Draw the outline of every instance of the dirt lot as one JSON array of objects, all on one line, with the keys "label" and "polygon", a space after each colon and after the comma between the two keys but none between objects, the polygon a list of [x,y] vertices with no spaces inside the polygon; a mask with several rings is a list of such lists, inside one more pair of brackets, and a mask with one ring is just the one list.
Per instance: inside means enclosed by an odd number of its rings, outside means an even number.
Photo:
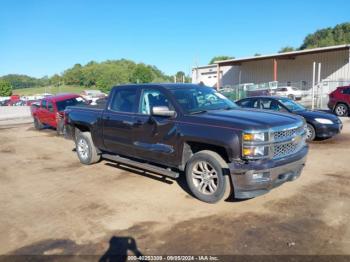
[{"label": "dirt lot", "polygon": [[0,254],[103,254],[115,251],[153,255],[160,254],[302,254],[350,254],[350,119],[344,119],[345,129],[341,135],[329,140],[312,143],[306,168],[301,177],[295,181],[284,185],[261,197],[245,201],[233,202],[221,202],[215,205],[205,204],[191,197],[187,192],[183,181],[164,180],[158,177],[115,165],[104,161],[92,166],[82,166],[75,155],[73,143],[56,136],[53,130],[36,131],[29,124],[12,127],[0,127]]}]

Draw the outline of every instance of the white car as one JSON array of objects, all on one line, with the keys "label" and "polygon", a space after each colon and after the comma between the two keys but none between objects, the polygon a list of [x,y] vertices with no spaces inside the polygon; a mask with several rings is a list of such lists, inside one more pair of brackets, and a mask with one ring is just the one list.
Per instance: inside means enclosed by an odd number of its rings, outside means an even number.
[{"label": "white car", "polygon": [[100,99],[105,98],[107,95],[99,90],[84,90],[81,94],[86,100],[90,101],[92,105],[96,105],[96,101]]},{"label": "white car", "polygon": [[295,87],[289,86],[282,86],[284,87],[279,87],[275,90],[274,95],[278,96],[287,97],[293,100],[301,100],[303,95],[303,91]]}]

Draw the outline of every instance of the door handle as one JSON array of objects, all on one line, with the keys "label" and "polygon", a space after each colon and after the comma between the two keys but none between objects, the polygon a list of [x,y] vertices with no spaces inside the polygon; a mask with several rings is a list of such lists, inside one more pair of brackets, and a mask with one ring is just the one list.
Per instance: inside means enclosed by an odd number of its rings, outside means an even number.
[{"label": "door handle", "polygon": [[137,127],[142,125],[143,124],[142,120],[136,120],[136,123],[135,121],[134,126],[136,126]]}]

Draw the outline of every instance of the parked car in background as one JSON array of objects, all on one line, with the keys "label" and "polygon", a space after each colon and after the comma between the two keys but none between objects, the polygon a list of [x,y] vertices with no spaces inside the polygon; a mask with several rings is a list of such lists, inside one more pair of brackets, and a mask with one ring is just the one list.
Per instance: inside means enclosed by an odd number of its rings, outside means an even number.
[{"label": "parked car in background", "polygon": [[331,110],[337,115],[342,117],[347,116],[349,116],[350,108],[350,86],[341,86],[343,87],[339,87],[335,90],[329,94],[329,98],[328,107]]},{"label": "parked car in background", "polygon": [[4,100],[0,101],[0,106],[7,106],[8,102],[11,100],[9,99]]},{"label": "parked car in background", "polygon": [[189,187],[194,196],[203,201],[213,203],[218,201],[233,192],[236,198],[252,198],[266,193],[275,187],[298,178],[305,163],[308,147],[305,142],[305,120],[297,115],[247,109],[241,109],[230,100],[212,88],[200,85],[184,84],[146,84],[118,86],[112,89],[107,101],[94,106],[78,106],[68,107],[65,111],[66,136],[75,141],[77,155],[81,163],[88,165],[98,162],[102,158],[139,168],[176,179],[184,172]]},{"label": "parked car in background", "polygon": [[33,118],[35,128],[38,130],[42,129],[45,125],[56,129],[58,134],[62,134],[64,126],[63,119],[63,113],[67,106],[73,106],[81,104],[88,104],[87,100],[79,95],[75,94],[63,94],[59,95],[46,97],[40,100],[40,104],[33,103],[31,107],[31,111]]},{"label": "parked car in background", "polygon": [[316,138],[329,138],[341,132],[343,126],[341,121],[338,117],[328,113],[321,111],[315,111],[309,110],[292,100],[288,98],[282,97],[269,97],[264,96],[260,97],[251,97],[240,100],[235,103],[244,108],[253,108],[265,110],[271,110],[281,112],[290,113],[302,116],[307,121],[306,135],[307,141],[312,141]]},{"label": "parked car in background", "polygon": [[301,100],[303,95],[303,91],[295,87],[291,86],[282,86],[284,87],[279,87],[273,91],[275,92],[271,93],[276,96],[287,97],[293,100]]},{"label": "parked car in background", "polygon": [[103,98],[105,98],[107,95],[99,90],[85,90],[81,93],[82,97],[83,97],[93,105],[95,105],[97,100]]}]

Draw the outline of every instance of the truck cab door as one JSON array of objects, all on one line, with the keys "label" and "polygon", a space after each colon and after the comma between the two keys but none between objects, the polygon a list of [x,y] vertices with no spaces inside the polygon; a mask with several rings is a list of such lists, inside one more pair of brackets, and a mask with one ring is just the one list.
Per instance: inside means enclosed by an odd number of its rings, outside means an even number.
[{"label": "truck cab door", "polygon": [[43,99],[41,102],[40,106],[37,111],[37,117],[40,122],[44,124],[46,124],[46,119],[47,121],[46,117],[47,111],[47,100]]},{"label": "truck cab door", "polygon": [[57,127],[56,113],[55,112],[53,103],[50,101],[48,101],[47,106],[48,113],[47,114],[47,119],[46,121],[49,126],[53,127]]},{"label": "truck cab door", "polygon": [[178,161],[177,156],[178,152],[175,150],[178,148],[177,143],[177,131],[174,117],[155,116],[151,114],[152,107],[157,106],[166,106],[173,110],[174,108],[166,95],[162,90],[155,88],[150,89],[146,88],[142,90],[140,97],[140,108],[135,120],[136,121],[133,133],[134,133],[134,140],[135,156],[143,159],[161,164],[164,164],[176,166]]},{"label": "truck cab door", "polygon": [[103,142],[106,150],[112,153],[130,156],[134,156],[133,139],[133,128],[135,124],[135,115],[138,109],[138,88],[132,87],[124,88],[120,87],[113,92],[111,99],[107,107],[102,116],[103,134]]}]

